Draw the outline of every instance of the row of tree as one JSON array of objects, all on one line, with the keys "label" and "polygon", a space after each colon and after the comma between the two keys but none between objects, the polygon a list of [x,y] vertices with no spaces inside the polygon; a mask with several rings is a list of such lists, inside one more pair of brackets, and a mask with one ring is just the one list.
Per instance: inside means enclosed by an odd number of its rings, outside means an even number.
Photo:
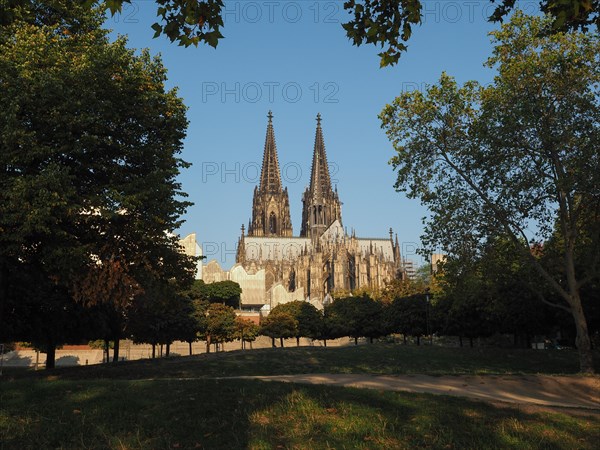
[{"label": "row of tree", "polygon": [[[280,340],[282,348],[284,339],[295,338],[298,345],[301,337],[326,341],[342,337],[375,339],[392,334],[402,334],[405,343],[410,336],[419,344],[422,336],[458,336],[462,345],[463,338],[468,338],[472,347],[474,338],[487,337],[496,333],[514,335],[514,346],[528,346],[533,335],[556,335],[558,330],[567,338],[573,327],[571,317],[565,312],[542,303],[526,285],[532,281],[526,265],[517,265],[513,259],[511,241],[497,240],[483,257],[469,260],[469,267],[465,267],[464,261],[447,260],[439,272],[430,275],[427,268],[420,271],[416,280],[403,279],[391,281],[376,300],[364,292],[337,298],[321,312],[308,302],[297,301],[279,305],[258,325],[237,315],[231,304],[238,305],[241,291],[238,284],[230,281],[207,284],[198,279],[185,291],[177,292],[170,287],[158,284],[136,297],[125,314],[105,305],[86,307],[72,301],[67,292],[36,283],[45,299],[19,303],[16,317],[32,318],[43,317],[42,321],[25,321],[20,324],[22,335],[48,353],[48,367],[52,367],[54,348],[61,343],[101,339],[108,353],[109,340],[117,350],[119,337],[152,345],[152,357],[156,356],[156,347],[165,345],[167,357],[173,341],[189,342],[191,355],[193,342],[206,341],[206,352],[226,342],[240,340],[242,349],[261,335]],[[600,290],[596,288],[585,295],[585,304],[591,331],[597,335],[600,331],[600,314],[594,301]],[[119,327],[117,334],[113,328],[116,323]]]}]

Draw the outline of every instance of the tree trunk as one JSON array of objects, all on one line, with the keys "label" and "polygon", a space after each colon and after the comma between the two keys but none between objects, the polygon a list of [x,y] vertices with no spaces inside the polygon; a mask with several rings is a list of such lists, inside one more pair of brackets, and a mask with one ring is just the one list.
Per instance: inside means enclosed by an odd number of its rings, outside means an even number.
[{"label": "tree trunk", "polygon": [[575,298],[571,305],[572,314],[574,319],[577,333],[576,340],[576,344],[579,354],[580,372],[590,374],[594,373],[593,358],[590,339],[586,320],[581,303],[578,292],[574,294]]},{"label": "tree trunk", "polygon": [[407,345],[407,338],[406,334],[403,334],[403,345]]},{"label": "tree trunk", "polygon": [[283,349],[284,346],[283,339],[284,338],[280,337],[280,345]]},{"label": "tree trunk", "polygon": [[416,336],[417,342],[417,346],[420,346],[420,336]]},{"label": "tree trunk", "polygon": [[159,355],[161,359],[163,356],[163,344],[160,344],[159,348],[160,352],[160,355]]},{"label": "tree trunk", "polygon": [[110,362],[109,342],[109,341],[110,340],[106,339],[104,341],[104,348],[105,362],[108,363]]},{"label": "tree trunk", "polygon": [[46,361],[46,370],[55,368],[55,363],[56,345],[52,342],[53,343],[48,342],[46,345],[46,352],[47,356]]},{"label": "tree trunk", "polygon": [[358,345],[358,338],[356,337],[354,337],[354,341],[355,345]]},{"label": "tree trunk", "polygon": [[296,337],[297,347],[301,346],[300,345],[300,337]]},{"label": "tree trunk", "polygon": [[[6,330],[6,327],[4,325],[4,309],[7,302],[8,295],[8,291],[9,273],[7,265],[3,259],[0,259],[0,330]],[[0,340],[4,340],[5,336],[0,336]]]},{"label": "tree trunk", "polygon": [[153,343],[152,346],[152,359],[155,359],[156,355],[156,344]]},{"label": "tree trunk", "polygon": [[462,349],[463,346],[463,341],[462,336],[459,336],[459,344]]},{"label": "tree trunk", "polygon": [[323,340],[324,344],[324,347],[327,347],[327,339],[325,339]]},{"label": "tree trunk", "polygon": [[169,357],[170,353],[170,343],[167,343],[166,345],[166,349],[165,353],[166,357]]},{"label": "tree trunk", "polygon": [[210,335],[207,335],[206,338],[206,353],[210,353],[210,349],[211,341]]},{"label": "tree trunk", "polygon": [[579,353],[580,367],[580,372],[590,374],[594,373],[593,357],[589,332],[581,301],[578,283],[576,278],[574,252],[575,244],[574,239],[568,239],[565,254],[566,272],[569,289],[569,296],[567,300],[570,306],[577,333],[576,340],[576,344]]},{"label": "tree trunk", "polygon": [[188,342],[189,346],[189,356],[192,356],[193,355],[192,348],[192,342],[190,342],[192,341]]},{"label": "tree trunk", "polygon": [[369,340],[370,344],[373,344],[373,337],[369,337]]},{"label": "tree trunk", "polygon": [[473,337],[469,337],[470,347],[471,348],[473,348]]},{"label": "tree trunk", "polygon": [[275,339],[274,337],[270,338],[272,339],[272,347],[275,348],[276,346]]},{"label": "tree trunk", "polygon": [[119,361],[119,347],[120,338],[119,336],[115,336],[113,354],[113,362],[116,363]]}]

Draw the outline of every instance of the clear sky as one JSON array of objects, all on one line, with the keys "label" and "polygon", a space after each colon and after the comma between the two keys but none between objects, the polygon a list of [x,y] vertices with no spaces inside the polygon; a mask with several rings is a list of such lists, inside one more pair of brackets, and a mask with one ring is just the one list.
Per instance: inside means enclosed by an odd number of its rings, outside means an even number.
[{"label": "clear sky", "polygon": [[[416,200],[410,200],[392,188],[396,177],[388,163],[394,152],[380,125],[378,113],[401,92],[435,82],[443,70],[463,82],[472,78],[486,84],[494,74],[481,66],[492,50],[487,33],[498,26],[484,20],[493,10],[488,1],[425,0],[424,25],[415,29],[407,51],[395,67],[379,69],[378,47],[369,46],[353,47],[340,25],[348,19],[342,1],[226,1],[224,38],[215,50],[207,46],[182,48],[162,37],[152,40],[156,6],[151,0],[133,0],[132,5],[125,5],[122,14],[108,19],[106,26],[116,33],[129,35],[129,47],[150,49],[153,54],[161,54],[168,73],[170,86],[177,86],[188,108],[189,127],[182,158],[194,164],[181,175],[182,186],[194,203],[185,216],[186,222],[179,231],[182,236],[195,231],[208,259],[217,259],[226,269],[235,262],[235,248],[242,223],[247,225],[251,212],[253,189],[258,182],[269,110],[273,110],[273,120],[283,182],[288,189],[294,235],[300,234],[301,196],[309,180],[317,113],[321,112],[325,142],[332,178],[336,182],[343,205],[342,213],[343,225],[363,237],[387,237],[390,226],[398,234],[404,256],[421,265],[421,257],[414,254],[422,232],[421,218],[428,213]],[[521,7],[529,13],[537,8],[536,1],[521,1]]]}]

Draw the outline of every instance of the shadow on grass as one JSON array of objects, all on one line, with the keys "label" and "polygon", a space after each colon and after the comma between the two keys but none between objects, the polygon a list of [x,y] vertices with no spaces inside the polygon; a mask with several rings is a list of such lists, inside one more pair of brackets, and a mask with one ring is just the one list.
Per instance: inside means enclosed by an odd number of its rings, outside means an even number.
[{"label": "shadow on grass", "polygon": [[79,360],[81,359],[77,356],[71,355],[66,355],[60,357],[56,359],[56,366],[68,367],[75,366],[79,365]]},{"label": "shadow on grass", "polygon": [[[394,344],[373,344],[357,346],[332,348],[309,347],[244,350],[150,360],[143,360],[79,367],[54,369],[51,375],[66,379],[96,379],[101,378],[122,379],[174,378],[222,377],[248,375],[278,375],[308,373],[364,373],[394,375],[399,374],[427,374],[432,375],[459,374],[525,374],[532,373],[555,374],[573,374],[578,372],[578,354],[573,350],[527,350],[519,349],[419,347]],[[14,377],[41,377],[46,375],[22,372]],[[596,368],[600,372],[600,353],[596,352],[595,358]]]},{"label": "shadow on grass", "polygon": [[593,449],[598,440],[599,418],[571,417],[561,414],[529,414],[510,408],[498,408],[486,404],[450,397],[321,386],[297,386],[292,384],[249,380],[199,380],[171,380],[134,381],[116,380],[21,380],[0,383],[0,440],[6,448],[144,448],[150,449],[183,448],[229,449],[326,448],[565,448]]}]

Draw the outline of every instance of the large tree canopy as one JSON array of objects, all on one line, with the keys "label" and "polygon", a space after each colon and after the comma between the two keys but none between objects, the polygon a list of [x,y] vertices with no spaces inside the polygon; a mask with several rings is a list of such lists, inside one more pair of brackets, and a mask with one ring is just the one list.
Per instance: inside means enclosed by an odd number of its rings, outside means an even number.
[{"label": "large tree canopy", "polygon": [[[432,211],[425,232],[425,243],[431,248],[442,248],[451,254],[460,254],[466,248],[480,249],[488,238],[503,233],[510,237],[515,246],[563,301],[559,306],[570,310],[575,321],[582,371],[593,371],[588,330],[580,299],[580,288],[597,275],[600,246],[597,226],[592,233],[582,233],[589,217],[597,218],[600,206],[600,47],[600,39],[596,33],[547,34],[552,25],[551,20],[516,13],[509,23],[493,34],[495,50],[486,65],[498,68],[498,75],[490,86],[483,88],[475,82],[467,82],[461,87],[447,74],[442,75],[440,82],[423,92],[404,93],[381,112],[382,125],[398,153],[391,161],[398,174],[396,188],[421,201]],[[562,271],[558,272],[538,257],[541,245],[550,238],[556,227],[562,242]],[[584,239],[588,251],[586,264],[576,264],[575,257]]]},{"label": "large tree canopy", "polygon": [[[382,47],[381,65],[386,66],[397,62],[411,36],[413,26],[422,24],[423,0],[346,0],[343,6],[350,16],[349,20],[342,25],[353,44],[357,46],[366,43]],[[215,47],[223,36],[221,30],[224,26],[223,16],[224,0],[155,0],[158,21],[151,25],[155,37],[164,35],[173,42],[186,46],[202,43]],[[600,26],[600,0],[539,0],[540,10],[554,17],[551,31],[586,30],[591,25]],[[48,16],[67,14],[69,10],[57,5],[65,2],[53,0],[4,0],[5,7],[0,10],[0,24],[8,24],[16,18],[30,15],[31,9],[44,10]],[[72,5],[82,5],[88,8],[98,4],[104,5],[113,14],[120,12],[124,3],[131,3],[131,0],[69,0]],[[496,6],[489,20],[494,21],[502,21],[518,4],[517,0],[488,0]]]},{"label": "large tree canopy", "polygon": [[61,18],[53,17],[45,10],[32,10],[30,17],[17,17],[8,25],[0,27],[0,195],[0,330],[11,277],[26,265],[42,272],[47,279],[70,290],[73,296],[89,306],[110,303],[122,314],[133,297],[143,290],[145,279],[185,279],[193,268],[193,261],[180,252],[177,237],[171,233],[181,224],[180,217],[188,205],[176,177],[187,164],[179,158],[186,127],[185,107],[175,90],[165,90],[166,71],[159,59],[144,51],[137,55],[127,47],[124,37],[110,43],[107,31],[101,28],[104,17],[103,13],[56,0],[67,12]]}]

